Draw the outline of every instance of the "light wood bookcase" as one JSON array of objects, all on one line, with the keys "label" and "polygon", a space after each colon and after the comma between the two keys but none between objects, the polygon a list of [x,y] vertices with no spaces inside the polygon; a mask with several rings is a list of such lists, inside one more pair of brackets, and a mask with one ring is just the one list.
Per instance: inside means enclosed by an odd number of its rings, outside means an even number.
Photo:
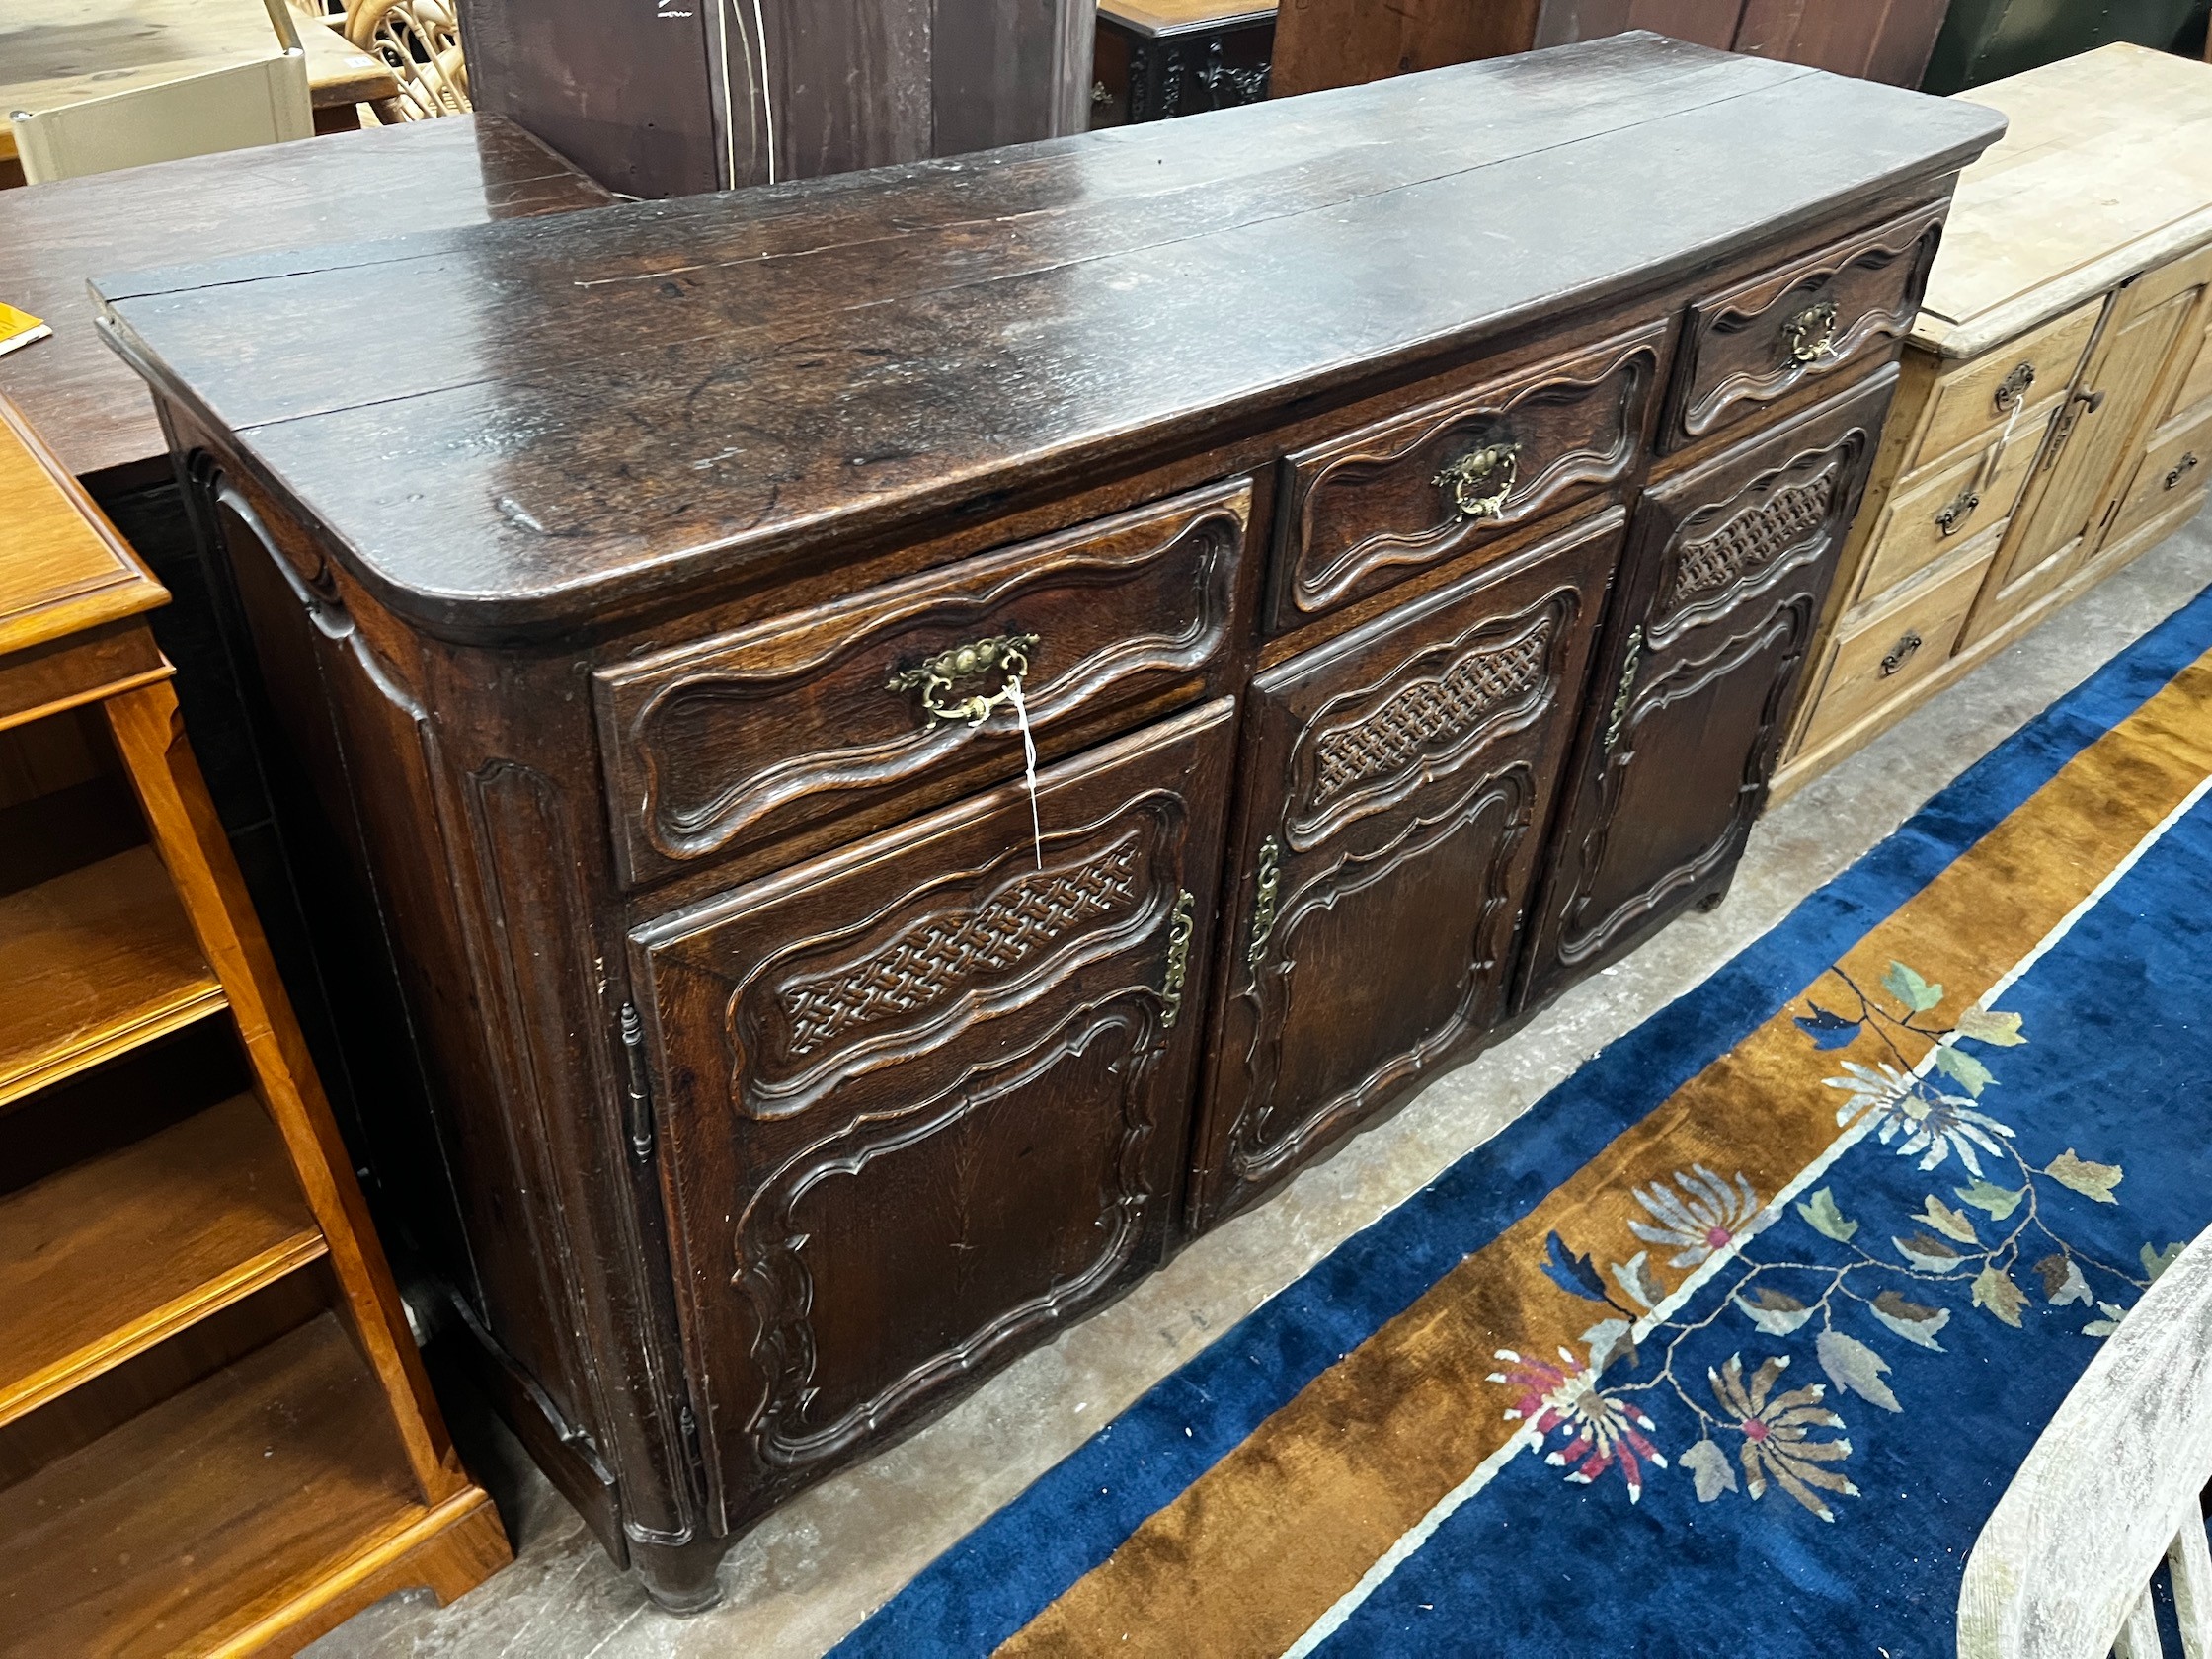
[{"label": "light wood bookcase", "polygon": [[143,618],[168,597],[7,403],[0,401],[0,1654],[52,1656],[288,1653],[388,1591],[421,1585],[449,1600],[510,1558],[495,1510],[454,1455],[352,1170],[181,726],[165,663]]},{"label": "light wood bookcase", "polygon": [[2009,116],[2009,134],[1963,174],[1911,342],[1873,474],[1837,578],[1773,799],[1781,797],[1861,747],[1941,688],[2186,522],[2201,507],[2212,472],[2212,65],[2118,43],[1962,94]]}]

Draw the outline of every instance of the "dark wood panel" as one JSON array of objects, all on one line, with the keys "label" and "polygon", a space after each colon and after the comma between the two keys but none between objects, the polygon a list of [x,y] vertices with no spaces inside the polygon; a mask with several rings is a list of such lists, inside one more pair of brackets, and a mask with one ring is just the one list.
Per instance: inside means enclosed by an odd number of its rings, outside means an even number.
[{"label": "dark wood panel", "polygon": [[[1259,420],[1292,385],[1318,396],[1568,307],[1593,305],[1849,209],[1989,141],[2000,118],[1978,108],[1633,38],[1523,60],[1459,66],[1437,77],[1217,113],[1188,144],[1173,125],[1058,141],[1035,157],[1050,183],[1018,210],[907,232],[900,171],[799,187],[750,205],[700,204],[690,214],[730,213],[739,245],[767,208],[822,252],[809,262],[738,261],[710,235],[640,257],[623,236],[659,245],[664,207],[640,203],[532,224],[522,243],[462,233],[419,268],[388,245],[355,268],[116,300],[122,340],[159,379],[189,381],[195,399],[333,527],[348,563],[382,600],[445,628],[495,631],[601,619],[707,574],[734,585],[830,533],[859,535],[983,499],[1012,479],[1062,486],[1173,444],[1208,445],[1224,422]],[[1187,177],[1282,168],[1281,138],[1317,132],[1343,169],[1317,201],[1285,174],[1188,228],[1115,194],[1081,207],[1088,166],[1122,180],[1147,144],[1173,148]],[[409,353],[351,352],[330,342],[380,330],[390,286],[419,279],[445,297]],[[1790,166],[1730,170],[1728,189],[1683,188],[1755,130],[1791,153]],[[1428,121],[1453,127],[1450,161],[1421,141]],[[958,196],[961,171],[938,167],[927,187]],[[1579,139],[1560,130],[1559,92],[1584,123]],[[542,250],[504,278],[505,249]],[[826,235],[849,211],[874,233]],[[831,224],[800,223],[813,201],[830,203]],[[1515,224],[1512,258],[1500,258],[1499,224]],[[624,319],[593,322],[617,298]]]},{"label": "dark wood panel", "polygon": [[1865,478],[1897,374],[1891,365],[1844,395],[1648,490],[1637,513],[1617,606],[1587,711],[1519,995],[1528,1007],[1629,949],[1693,904],[1718,901],[1766,795],[1790,697]]},{"label": "dark wood panel", "polygon": [[0,357],[0,389],[21,407],[70,471],[81,476],[120,468],[167,472],[167,445],[142,382],[95,335],[87,278],[195,260],[297,249],[604,205],[611,196],[511,120],[482,114],[334,135],[277,147],[207,155],[0,193],[0,296],[49,323],[54,338]]},{"label": "dark wood panel", "polygon": [[1254,1197],[1465,1053],[1501,1016],[1555,786],[1574,733],[1594,638],[1619,551],[1623,514],[1615,510],[1256,677],[1240,768],[1249,799],[1238,835],[1233,927],[1224,927],[1224,1001],[1194,1180],[1193,1224],[1203,1226]]},{"label": "dark wood panel", "polygon": [[1010,788],[642,930],[633,949],[637,975],[651,989],[656,1104],[669,1168],[685,1326],[710,1461],[731,1523],[758,1514],[779,1491],[872,1441],[1157,1262],[1179,1200],[1234,706],[1225,699],[1048,771],[1038,779],[1042,849],[1033,849],[1030,799]]},{"label": "dark wood panel", "polygon": [[1500,0],[1470,5],[1464,0],[1280,0],[1270,85],[1271,97],[1282,98],[1373,81],[1409,72],[1526,51],[1533,43],[1542,0]]},{"label": "dark wood panel", "polygon": [[1269,623],[1285,630],[1623,481],[1644,455],[1656,386],[1670,356],[1671,320],[1660,320],[1547,361],[1507,380],[1483,385],[1286,456],[1280,537]]},{"label": "dark wood panel", "polygon": [[[891,801],[913,811],[1021,772],[1024,723],[1047,759],[1128,723],[1134,710],[1224,688],[1235,625],[1236,566],[1250,513],[1250,483],[1240,480],[1044,540],[991,553],[809,611],[599,671],[595,677],[610,806],[629,880],[648,881],[681,864]],[[1017,676],[1023,705],[1019,716],[1007,692]]]}]

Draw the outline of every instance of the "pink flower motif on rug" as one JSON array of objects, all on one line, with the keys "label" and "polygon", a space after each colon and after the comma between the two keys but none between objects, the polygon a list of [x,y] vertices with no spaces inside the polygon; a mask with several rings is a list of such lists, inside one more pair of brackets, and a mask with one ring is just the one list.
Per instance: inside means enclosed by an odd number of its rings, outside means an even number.
[{"label": "pink flower motif on rug", "polygon": [[1496,1358],[1508,1362],[1509,1369],[1488,1379],[1518,1388],[1517,1402],[1503,1413],[1507,1419],[1527,1421],[1540,1440],[1556,1428],[1566,1431],[1565,1441],[1545,1455],[1545,1462],[1554,1466],[1575,1465],[1565,1478],[1579,1484],[1591,1483],[1619,1463],[1632,1504],[1642,1496],[1642,1463],[1664,1468],[1667,1461],[1641,1431],[1653,1430],[1655,1424],[1639,1410],[1599,1387],[1596,1373],[1562,1347],[1558,1364],[1525,1359],[1511,1350],[1497,1350]]}]

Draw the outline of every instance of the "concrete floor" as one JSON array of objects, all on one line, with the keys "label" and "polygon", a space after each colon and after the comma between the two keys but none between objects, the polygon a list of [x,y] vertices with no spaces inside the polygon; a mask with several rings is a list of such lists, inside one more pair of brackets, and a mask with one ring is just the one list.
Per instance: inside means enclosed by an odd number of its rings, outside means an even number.
[{"label": "concrete floor", "polygon": [[894,1448],[805,1493],[743,1538],[722,1565],[723,1605],[689,1620],[660,1615],[612,1565],[573,1512],[498,1428],[468,1436],[472,1464],[494,1493],[517,1542],[516,1563],[444,1611],[420,1592],[379,1603],[306,1651],[320,1659],[472,1659],[531,1655],[604,1659],[680,1659],[707,1655],[814,1659],[931,1560],[1204,1344],[1526,1109],[1599,1049],[1694,986],[1880,839],[1966,766],[2212,581],[2212,514],[2206,514],[1779,807],[1759,824],[1730,896],[1711,915],[1688,915],[1629,959],[1576,988],[1520,1034],[1434,1084],[1414,1102],[1267,1203],[1206,1236],[1127,1297],[1012,1366],[952,1411]]}]

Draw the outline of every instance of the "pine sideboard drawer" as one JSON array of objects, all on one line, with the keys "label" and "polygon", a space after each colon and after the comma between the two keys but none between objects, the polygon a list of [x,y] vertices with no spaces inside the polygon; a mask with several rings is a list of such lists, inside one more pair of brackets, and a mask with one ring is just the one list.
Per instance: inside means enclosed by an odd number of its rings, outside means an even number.
[{"label": "pine sideboard drawer", "polygon": [[1279,549],[1270,583],[1268,627],[1282,632],[1623,481],[1643,449],[1672,324],[1662,319],[1288,455],[1283,463]]},{"label": "pine sideboard drawer", "polygon": [[1947,204],[1937,203],[1919,208],[1693,303],[1664,446],[1674,449],[1743,418],[1818,378],[1870,366],[1900,342],[1914,323]]},{"label": "pine sideboard drawer", "polygon": [[2116,543],[2202,490],[2212,475],[2212,408],[2180,423],[2170,424],[2162,434],[2155,434],[2114,519],[2106,544]]},{"label": "pine sideboard drawer", "polygon": [[2075,377],[2105,301],[2102,294],[2019,339],[1957,366],[1936,384],[1928,420],[1907,466],[1938,461],[1981,434],[2011,429],[2016,439],[2039,422],[2035,412],[2066,392]]},{"label": "pine sideboard drawer", "polygon": [[701,860],[893,805],[901,817],[1022,773],[1023,750],[1010,683],[1017,674],[1032,736],[1047,759],[1220,687],[1230,655],[1237,567],[1250,514],[1251,484],[1241,478],[1028,543],[991,552],[835,601],[594,672],[594,696],[614,836],[625,883],[642,886]]},{"label": "pine sideboard drawer", "polygon": [[2039,446],[2040,426],[2018,430],[2001,451],[1994,443],[1930,472],[1898,491],[1886,506],[1855,603],[1879,602],[1898,587],[1971,539],[2003,525],[2017,501]]},{"label": "pine sideboard drawer", "polygon": [[1985,533],[1959,552],[1957,567],[1900,596],[1897,601],[1837,635],[1818,692],[1818,701],[1798,749],[1815,750],[1904,693],[1949,659],[1998,546],[1999,536]]}]

